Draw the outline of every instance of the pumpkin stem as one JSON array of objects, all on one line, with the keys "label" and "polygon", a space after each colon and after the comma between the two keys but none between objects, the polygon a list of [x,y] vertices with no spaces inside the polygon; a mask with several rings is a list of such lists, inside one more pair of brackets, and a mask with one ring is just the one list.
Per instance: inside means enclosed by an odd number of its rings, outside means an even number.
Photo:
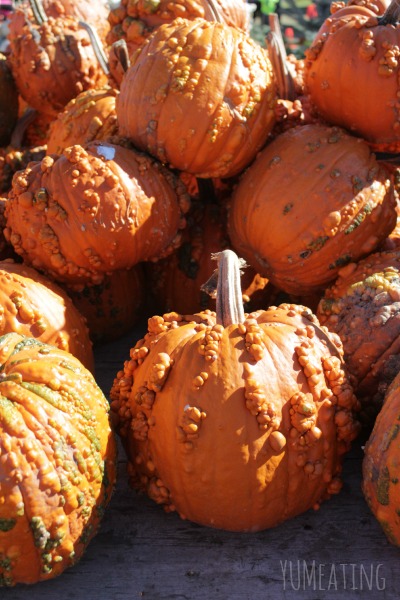
[{"label": "pumpkin stem", "polygon": [[400,17],[400,5],[398,0],[392,0],[383,15],[378,18],[378,25],[382,26],[389,25],[395,25],[399,23]]},{"label": "pumpkin stem", "polygon": [[219,23],[222,23],[222,20],[218,9],[214,1],[215,0],[207,0],[207,2],[211,10],[214,20]]},{"label": "pumpkin stem", "polygon": [[84,21],[79,21],[78,23],[80,27],[84,28],[87,32],[91,41],[94,52],[102,70],[107,76],[109,73],[109,68],[107,59],[101,42],[94,27],[88,23]]},{"label": "pumpkin stem", "polygon": [[35,21],[39,25],[41,25],[48,20],[47,14],[46,14],[42,4],[41,0],[29,0],[29,3],[34,16]]},{"label": "pumpkin stem", "polygon": [[239,258],[232,250],[227,249],[218,253],[212,254],[211,257],[218,261],[218,268],[201,288],[201,290],[216,298],[216,306],[217,324],[221,324],[226,327],[232,324],[239,324],[245,321],[241,285],[241,268],[245,266],[245,261]]},{"label": "pumpkin stem", "polygon": [[277,81],[278,93],[280,98],[293,101],[296,97],[295,88],[293,78],[289,70],[287,59],[287,54],[282,34],[278,15],[275,13],[269,15],[269,21],[270,31],[267,35],[265,41],[273,68]]},{"label": "pumpkin stem", "polygon": [[113,50],[122,68],[124,73],[129,69],[130,65],[130,61],[128,49],[125,39],[120,39],[112,44]]}]

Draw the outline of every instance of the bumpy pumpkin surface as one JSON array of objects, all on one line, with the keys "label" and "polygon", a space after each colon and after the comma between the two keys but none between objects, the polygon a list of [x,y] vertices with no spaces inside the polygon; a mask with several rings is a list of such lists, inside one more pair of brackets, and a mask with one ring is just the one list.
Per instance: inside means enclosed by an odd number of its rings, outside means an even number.
[{"label": "bumpy pumpkin surface", "polygon": [[124,76],[117,101],[117,114],[121,136],[129,137],[137,147],[148,152],[170,166],[200,177],[229,177],[237,174],[249,164],[268,137],[275,119],[276,90],[271,64],[266,50],[260,46],[241,30],[223,24],[202,20],[175,19],[171,24],[162,25],[156,29],[143,46],[132,58],[132,63]]},{"label": "bumpy pumpkin surface", "polygon": [[344,356],[349,373],[354,377],[353,386],[362,407],[361,415],[366,426],[371,427],[382,405],[383,399],[389,385],[399,370],[400,364],[400,252],[389,252],[373,253],[357,263],[352,263],[342,269],[336,282],[326,290],[318,306],[316,314],[320,322],[339,335],[343,344]]},{"label": "bumpy pumpkin surface", "polygon": [[296,295],[310,294],[323,288],[336,278],[340,268],[374,251],[396,224],[395,191],[389,173],[381,167],[365,141],[350,135],[344,130],[319,124],[311,124],[293,128],[281,134],[265,147],[243,175],[233,195],[228,223],[228,231],[233,246],[259,273],[268,278],[280,289]]},{"label": "bumpy pumpkin surface", "polygon": [[[158,0],[150,2],[139,0],[121,0],[117,7],[111,10],[108,17],[111,28],[106,41],[110,46],[121,39],[126,42],[129,55],[142,46],[153,30],[163,24],[169,23],[178,17],[192,20],[196,18],[201,18],[212,21],[218,20],[247,32],[249,23],[246,2],[242,0],[191,0],[181,0],[173,2],[166,0]],[[120,85],[123,73],[116,64],[112,69],[112,59],[110,59],[110,70],[116,82]],[[110,54],[112,57],[112,47]]]},{"label": "bumpy pumpkin surface", "polygon": [[66,105],[63,111],[59,113],[57,119],[53,120],[50,126],[47,147],[47,154],[61,154],[65,148],[77,144],[83,146],[94,140],[105,140],[110,137],[116,135],[118,130],[115,106],[117,91],[108,86],[100,88],[87,90],[79,94]]},{"label": "bumpy pumpkin surface", "polygon": [[109,422],[108,403],[92,376],[71,354],[33,339],[10,333],[0,338],[0,451],[0,585],[10,586],[20,583],[31,584],[58,576],[68,567],[76,563],[97,531],[101,518],[109,501],[116,477],[116,444]]},{"label": "bumpy pumpkin surface", "polygon": [[159,163],[144,154],[122,146],[103,142],[92,142],[84,148],[78,145],[67,148],[61,156],[47,156],[40,162],[33,162],[24,170],[15,175],[6,205],[5,214],[7,225],[3,233],[26,263],[50,274],[53,279],[62,282],[99,284],[106,274],[119,269],[127,269],[142,261],[166,255],[180,244],[180,228],[185,226],[183,212],[188,210],[189,198],[182,182]]},{"label": "bumpy pumpkin surface", "polygon": [[389,541],[396,546],[400,546],[400,524],[399,507],[400,503],[399,472],[399,442],[398,437],[399,433],[400,407],[400,373],[398,373],[388,390],[381,410],[378,415],[373,429],[365,448],[365,454],[363,462],[363,481],[362,485],[365,498],[372,512],[380,524]]},{"label": "bumpy pumpkin surface", "polygon": [[[399,62],[400,30],[398,26],[400,9],[397,5],[397,0],[393,0],[392,4],[383,15],[377,16],[382,11],[381,7],[370,8],[353,5],[342,8],[327,19],[315,37],[311,47],[306,50],[305,73],[305,86],[311,100],[324,119],[331,124],[341,126],[367,140],[376,151],[400,152],[400,143],[399,108],[396,102],[399,91]],[[340,55],[346,58],[340,60]]]},{"label": "bumpy pumpkin surface", "polygon": [[90,371],[94,372],[94,358],[87,325],[84,318],[72,302],[68,295],[58,286],[32,268],[8,260],[0,261],[0,335],[11,332],[35,338],[45,343],[51,344],[74,355]]},{"label": "bumpy pumpkin surface", "polygon": [[10,24],[10,50],[8,61],[19,92],[30,106],[55,118],[70,100],[84,90],[98,87],[107,83],[107,77],[99,63],[92,45],[88,32],[80,26],[76,18],[68,16],[55,18],[50,17],[42,23],[28,22],[19,27],[20,23],[15,24],[16,32]]},{"label": "bumpy pumpkin surface", "polygon": [[[130,357],[116,377],[111,392],[112,414],[129,456],[129,472],[134,486],[144,491],[168,511],[176,510],[183,517],[204,525],[238,531],[253,531],[271,527],[312,507],[317,508],[320,502],[340,490],[341,458],[359,429],[352,413],[358,404],[346,376],[339,337],[320,328],[315,316],[305,307],[287,304],[248,314],[242,313],[238,271],[232,277],[229,269],[220,271],[219,282],[234,281],[235,296],[228,295],[227,306],[217,289],[217,313],[207,311],[187,316],[171,313],[149,319],[148,333],[131,350]],[[220,259],[220,269],[227,265]]]}]

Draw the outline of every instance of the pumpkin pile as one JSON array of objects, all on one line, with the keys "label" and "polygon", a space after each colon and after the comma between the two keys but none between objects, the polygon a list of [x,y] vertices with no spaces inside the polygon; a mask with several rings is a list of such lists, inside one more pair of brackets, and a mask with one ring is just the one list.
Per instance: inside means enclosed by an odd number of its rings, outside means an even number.
[{"label": "pumpkin pile", "polygon": [[[202,525],[236,531],[256,531],[275,526],[320,504],[340,491],[343,459],[362,429],[371,439],[366,448],[363,483],[366,498],[395,544],[400,538],[400,524],[392,509],[397,497],[385,474],[396,477],[398,460],[395,444],[399,378],[399,189],[398,38],[398,1],[336,3],[302,59],[287,56],[276,19],[271,19],[271,31],[263,46],[251,38],[245,0],[121,1],[117,8],[89,0],[22,0],[10,19],[9,48],[0,59],[0,249],[0,444],[5,452],[15,452],[15,462],[0,467],[0,584],[33,583],[59,574],[79,558],[96,529],[115,482],[115,434],[119,435],[128,459],[130,483],[165,508]],[[108,401],[97,386],[92,347],[127,335],[145,318],[149,326],[142,339],[132,339],[130,355],[115,374]],[[34,510],[23,502],[20,481],[30,487]],[[10,549],[16,531],[27,550]],[[352,60],[336,60],[343,47]],[[26,444],[15,445],[22,430]],[[373,81],[380,95],[369,93]],[[44,499],[42,486],[52,491]]]}]

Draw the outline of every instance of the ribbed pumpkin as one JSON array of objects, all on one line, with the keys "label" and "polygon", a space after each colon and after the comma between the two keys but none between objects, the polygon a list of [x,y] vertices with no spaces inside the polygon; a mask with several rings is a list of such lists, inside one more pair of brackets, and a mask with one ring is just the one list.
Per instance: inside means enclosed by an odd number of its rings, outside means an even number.
[{"label": "ribbed pumpkin", "polygon": [[326,290],[318,306],[316,314],[320,322],[339,335],[343,344],[345,362],[349,372],[353,377],[353,387],[362,406],[360,415],[366,427],[370,429],[380,409],[388,386],[400,369],[400,251],[376,252],[357,263],[352,263],[343,268],[334,284]]},{"label": "ribbed pumpkin", "polygon": [[120,134],[131,139],[135,146],[151,154],[171,167],[205,178],[226,178],[237,174],[250,163],[267,139],[274,123],[275,115],[276,93],[272,68],[267,51],[240,30],[221,23],[177,18],[172,23],[158,27],[132,59],[132,64],[125,73],[117,100],[117,112]]},{"label": "ribbed pumpkin", "polygon": [[78,145],[67,148],[61,156],[47,156],[40,162],[32,163],[24,170],[16,174],[6,204],[5,214],[7,225],[4,231],[5,237],[27,264],[47,273],[54,279],[61,282],[97,284],[101,282],[105,274],[121,269],[127,269],[142,261],[160,257],[173,251],[180,243],[180,230],[185,224],[183,214],[189,207],[189,197],[183,184],[173,173],[148,156],[128,147],[102,142],[92,142],[84,148]]},{"label": "ribbed pumpkin", "polygon": [[327,19],[316,36],[310,48],[306,50],[305,73],[305,85],[311,100],[322,117],[331,124],[341,126],[368,141],[374,150],[393,152],[400,152],[400,141],[399,108],[397,104],[398,82],[400,71],[398,56],[400,41],[400,30],[398,26],[400,11],[398,0],[394,0],[383,15],[379,16],[372,10],[363,6],[346,6]]},{"label": "ribbed pumpkin", "polygon": [[65,148],[77,144],[83,146],[94,140],[105,140],[110,137],[117,135],[118,127],[115,106],[118,91],[108,86],[96,89],[90,89],[82,92],[72,99],[51,123],[47,145],[47,154],[61,154]]},{"label": "ribbed pumpkin", "polygon": [[90,371],[94,372],[94,358],[87,325],[84,318],[72,302],[68,295],[57,285],[33,269],[21,264],[8,260],[0,261],[0,335],[11,332],[35,338],[45,343],[51,344],[74,355]]},{"label": "ribbed pumpkin", "polygon": [[108,403],[93,377],[78,360],[68,353],[34,339],[11,333],[0,337],[0,446],[2,459],[0,465],[0,585],[11,586],[20,583],[30,584],[56,577],[78,561],[97,530],[112,493],[116,477],[116,444],[109,422]]},{"label": "ribbed pumpkin", "polygon": [[117,339],[130,330],[143,316],[145,293],[145,281],[143,264],[139,264],[131,269],[115,271],[105,276],[101,284],[89,286],[63,286],[81,314],[85,317],[91,338],[94,343],[105,342]]},{"label": "ribbed pumpkin", "polygon": [[308,295],[323,289],[336,278],[340,268],[365,256],[374,251],[395,226],[396,218],[394,185],[389,174],[378,162],[365,141],[352,136],[342,129],[318,124],[311,124],[293,128],[281,134],[265,147],[243,175],[233,195],[228,224],[228,232],[234,249],[262,275],[268,278],[280,289],[296,295]]},{"label": "ribbed pumpkin", "polygon": [[127,450],[131,483],[169,511],[175,510],[183,517],[203,525],[238,531],[255,531],[274,526],[312,507],[317,508],[322,500],[340,491],[341,459],[359,430],[353,412],[358,405],[346,375],[339,338],[320,327],[315,316],[306,307],[287,304],[244,315],[237,257],[231,250],[218,254],[219,266],[216,313],[208,311],[186,316],[172,313],[151,317],[148,322],[148,333],[131,350],[130,357],[115,378],[110,395],[113,418]]},{"label": "ribbed pumpkin", "polygon": [[55,18],[43,16],[37,22],[27,21],[23,24],[18,20],[10,23],[10,50],[8,61],[19,92],[29,105],[40,112],[55,117],[71,99],[84,90],[97,87],[107,83],[107,76],[99,62],[88,32],[79,23],[77,18],[69,16]]},{"label": "ribbed pumpkin", "polygon": [[400,524],[399,507],[400,503],[399,472],[399,464],[400,458],[398,437],[400,429],[399,423],[400,419],[400,373],[398,373],[388,390],[382,408],[377,417],[374,427],[365,447],[365,453],[363,463],[363,480],[362,487],[365,498],[372,512],[380,524],[388,540],[396,546],[400,546]]},{"label": "ribbed pumpkin", "polygon": [[[192,20],[196,18],[201,18],[212,21],[218,20],[247,32],[249,24],[246,1],[242,0],[182,0],[178,2],[171,2],[167,0],[158,0],[154,2],[122,0],[117,7],[111,10],[108,17],[111,27],[110,31],[107,37],[107,42],[110,46],[122,39],[126,42],[129,55],[142,46],[154,29],[164,24],[170,23],[178,17]],[[121,81],[121,74],[112,70],[113,75],[119,85]]]}]

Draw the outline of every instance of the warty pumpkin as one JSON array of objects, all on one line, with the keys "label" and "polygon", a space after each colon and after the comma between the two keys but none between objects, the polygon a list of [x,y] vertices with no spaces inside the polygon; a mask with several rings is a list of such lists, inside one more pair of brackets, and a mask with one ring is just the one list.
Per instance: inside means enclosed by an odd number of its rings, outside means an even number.
[{"label": "warty pumpkin", "polygon": [[359,430],[354,413],[358,405],[347,377],[339,337],[320,327],[315,316],[306,307],[287,304],[248,314],[243,313],[238,258],[230,249],[218,254],[219,268],[217,295],[217,312],[207,311],[185,316],[173,312],[148,319],[148,333],[131,349],[130,356],[116,376],[110,393],[112,417],[127,451],[131,483],[169,511],[177,510],[180,516],[206,526],[238,531],[255,531],[274,526],[312,507],[318,508],[322,500],[340,491],[341,459]]},{"label": "warty pumpkin", "polygon": [[83,146],[94,140],[106,140],[110,137],[117,135],[118,129],[115,105],[118,91],[109,86],[105,86],[100,88],[83,91],[70,101],[52,122],[49,129],[49,134],[47,142],[47,154],[61,154],[65,148],[77,144]]},{"label": "warty pumpkin", "polygon": [[0,585],[12,586],[18,583],[32,584],[55,577],[77,562],[97,530],[112,493],[116,478],[116,442],[109,420],[109,404],[90,373],[72,354],[13,332],[0,337],[0,483]]},{"label": "warty pumpkin", "polygon": [[363,474],[362,487],[365,498],[373,514],[376,518],[390,543],[400,547],[400,527],[399,506],[400,502],[399,473],[399,444],[398,440],[400,413],[400,373],[398,373],[386,393],[383,405],[378,415],[372,432],[366,444],[362,470]]},{"label": "warty pumpkin", "polygon": [[306,90],[313,104],[324,119],[331,124],[343,127],[368,141],[375,151],[400,152],[400,118],[397,100],[399,89],[398,83],[400,68],[398,59],[400,42],[400,30],[399,25],[400,7],[397,0],[393,0],[384,14],[380,15],[365,6],[350,5],[337,10],[325,22],[315,37],[311,46],[306,50],[305,73],[305,82]]},{"label": "warty pumpkin", "polygon": [[2,260],[0,264],[0,335],[11,332],[37,339],[45,343],[51,344],[74,355],[89,371],[94,372],[94,358],[87,324],[85,319],[73,303],[71,299],[58,285],[28,266],[9,260]]},{"label": "warty pumpkin", "polygon": [[262,149],[257,158],[243,174],[233,194],[228,221],[228,232],[234,249],[258,272],[269,279],[280,289],[290,294],[307,295],[322,290],[335,279],[340,268],[373,252],[394,227],[396,222],[396,194],[391,176],[379,163],[366,142],[349,134],[343,129],[316,123],[293,128],[279,135]]},{"label": "warty pumpkin", "polygon": [[136,147],[149,153],[171,167],[205,178],[229,178],[241,172],[253,159],[267,139],[275,120],[276,89],[272,67],[266,50],[242,31],[224,24],[201,19],[191,20],[177,18],[171,23],[158,27],[131,59],[131,64],[123,78],[116,106],[120,134],[131,139]]},{"label": "warty pumpkin", "polygon": [[6,226],[4,235],[24,261],[57,281],[77,284],[99,284],[105,275],[120,269],[128,269],[145,260],[156,259],[173,251],[180,243],[181,230],[185,225],[184,213],[189,209],[190,200],[183,183],[169,170],[152,158],[132,148],[124,146],[120,143],[92,142],[84,148],[76,144],[64,150],[63,154],[47,156],[40,162],[34,162],[14,176],[5,209]]},{"label": "warty pumpkin", "polygon": [[220,21],[248,32],[249,23],[246,0],[181,0],[173,2],[166,0],[159,0],[148,2],[141,0],[122,0],[116,7],[111,10],[108,17],[111,28],[106,39],[110,49],[110,56],[109,60],[111,73],[119,88],[123,74],[113,59],[113,50],[115,42],[125,41],[129,57],[141,46],[155,29],[161,25],[170,23],[178,17],[192,20],[198,18],[213,21]]},{"label": "warty pumpkin", "polygon": [[[19,20],[10,22],[10,31],[9,35],[10,47],[8,62],[19,92],[30,106],[55,118],[68,102],[78,94],[86,89],[98,87],[107,83],[107,74],[104,70],[104,65],[99,60],[102,56],[101,49],[94,44],[87,30],[77,18],[71,16],[47,17],[42,8],[35,12],[36,21],[27,21],[22,24]],[[34,0],[34,4],[41,7],[40,0]]]},{"label": "warty pumpkin", "polygon": [[382,405],[383,399],[389,385],[400,370],[400,251],[375,252],[357,263],[351,263],[339,271],[339,275],[335,282],[325,290],[323,298],[319,302],[316,313],[321,323],[340,336],[343,346],[345,361],[353,383],[354,390],[361,405],[360,419],[369,432]]}]

